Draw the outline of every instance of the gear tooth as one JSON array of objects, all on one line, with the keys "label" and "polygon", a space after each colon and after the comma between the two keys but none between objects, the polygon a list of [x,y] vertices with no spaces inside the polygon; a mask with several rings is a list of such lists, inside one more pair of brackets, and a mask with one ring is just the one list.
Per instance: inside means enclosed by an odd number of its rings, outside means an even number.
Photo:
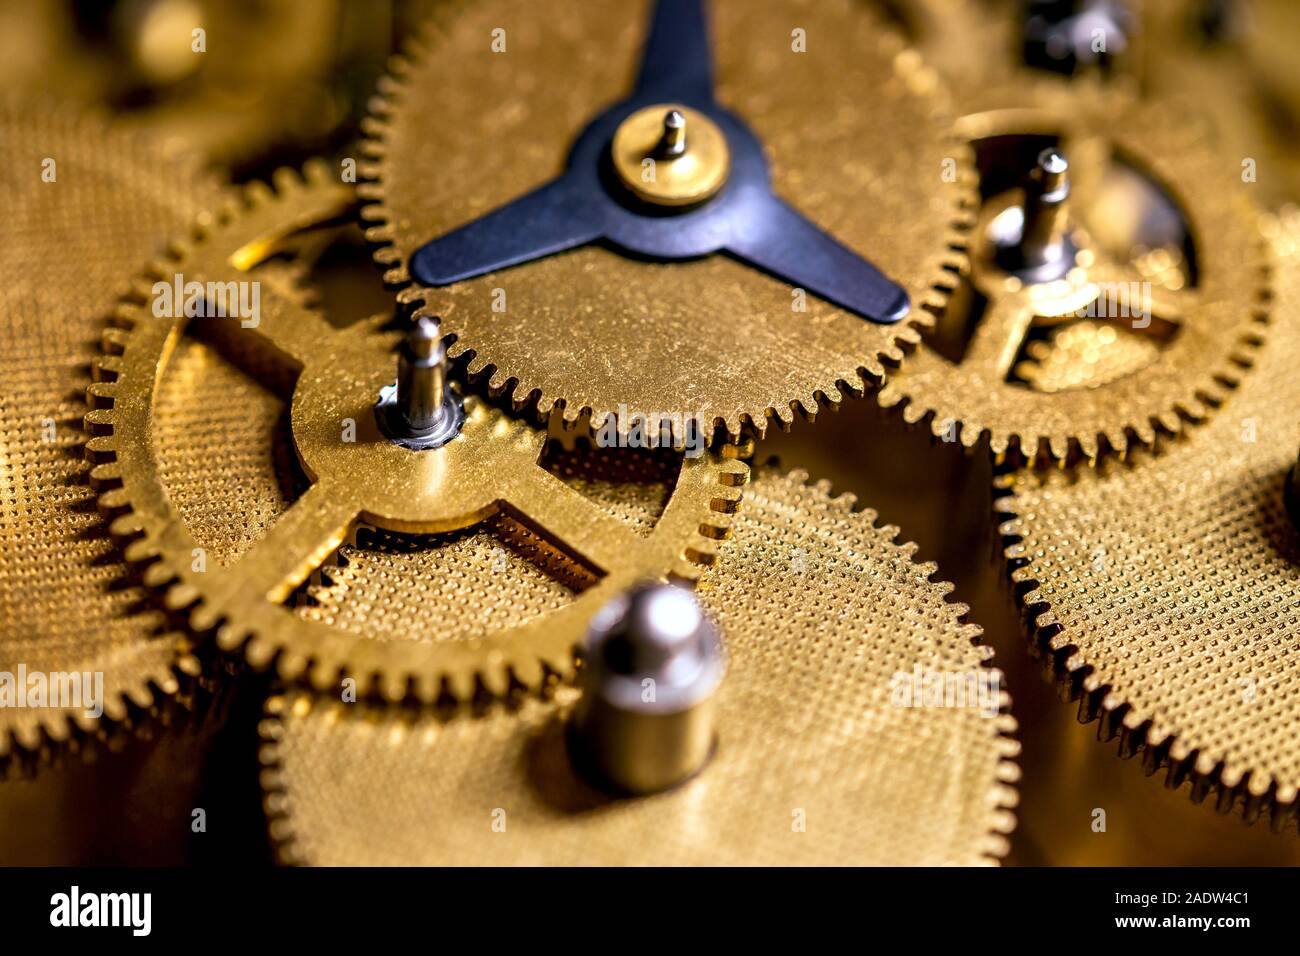
[{"label": "gear tooth", "polygon": [[461,672],[448,672],[443,678],[451,697],[457,700],[464,701],[472,700],[476,687],[476,680],[473,674]]},{"label": "gear tooth", "polygon": [[254,180],[245,185],[243,194],[246,203],[251,207],[256,207],[269,205],[275,201],[275,195],[271,187],[263,181]]},{"label": "gear tooth", "polygon": [[514,680],[529,690],[535,690],[541,688],[545,679],[545,671],[540,660],[529,657],[523,657],[512,662],[510,670]]},{"label": "gear tooth", "polygon": [[[385,196],[382,187],[375,182],[361,181],[356,186],[356,191],[359,198],[366,201],[373,202],[381,201]],[[363,207],[361,218],[370,221],[384,221],[382,209],[371,205]],[[359,170],[362,175],[366,175],[367,171],[370,167],[363,163]]]},{"label": "gear tooth", "polygon": [[166,605],[169,610],[176,611],[189,607],[199,599],[200,595],[198,589],[186,583],[178,583],[168,590],[164,599]]},{"label": "gear tooth", "polygon": [[708,567],[714,565],[718,559],[718,551],[716,543],[700,536],[686,549],[686,556],[689,561],[698,565]]},{"label": "gear tooth", "polygon": [[884,409],[894,408],[904,401],[905,397],[904,393],[900,390],[896,384],[887,380],[885,384],[877,393],[877,400],[879,405]]},{"label": "gear tooth", "polygon": [[88,426],[112,426],[114,423],[114,418],[111,410],[103,409],[94,409],[85,413],[84,420]]},{"label": "gear tooth", "polygon": [[311,157],[304,163],[302,170],[302,174],[308,184],[323,185],[332,181],[332,170],[323,158],[317,157]]},{"label": "gear tooth", "polygon": [[291,650],[285,650],[280,653],[277,663],[277,672],[286,681],[300,681],[306,673],[309,665],[309,660],[304,654]]},{"label": "gear tooth", "polygon": [[111,382],[96,382],[86,387],[86,394],[93,404],[99,404],[110,403],[116,394],[116,386]]},{"label": "gear tooth", "polygon": [[110,531],[114,536],[125,538],[142,532],[143,526],[141,517],[133,512],[129,512],[115,518],[110,524]]},{"label": "gear tooth", "polygon": [[132,541],[125,546],[123,554],[126,561],[132,563],[137,563],[156,559],[160,555],[157,548],[149,539],[141,538]]},{"label": "gear tooth", "polygon": [[156,561],[143,569],[142,578],[145,585],[152,588],[159,589],[168,584],[175,578],[174,574],[164,562]]},{"label": "gear tooth", "polygon": [[383,121],[373,117],[367,116],[362,119],[360,125],[361,132],[372,141],[382,141],[386,136],[387,126]]},{"label": "gear tooth", "polygon": [[317,693],[324,693],[338,690],[341,683],[341,676],[338,666],[329,662],[318,659],[313,661],[308,677],[311,686]]},{"label": "gear tooth", "polygon": [[297,171],[289,167],[279,167],[272,172],[272,183],[275,191],[282,194],[290,192],[301,187],[302,182]]},{"label": "gear tooth", "polygon": [[1069,440],[1065,436],[1059,435],[1053,435],[1048,437],[1049,450],[1052,458],[1058,461],[1063,461],[1067,460],[1069,453]]},{"label": "gear tooth", "polygon": [[130,498],[124,488],[116,487],[103,491],[99,499],[100,506],[104,509],[110,511],[130,507]]},{"label": "gear tooth", "polygon": [[113,327],[107,327],[101,331],[101,347],[106,350],[110,350],[117,352],[124,350],[127,344],[129,337],[124,329]]},{"label": "gear tooth", "polygon": [[100,485],[120,481],[122,476],[120,466],[115,462],[104,462],[91,468],[89,475],[92,485],[96,487]]},{"label": "gear tooth", "polygon": [[[276,659],[279,648],[272,642],[260,634],[253,634],[244,645],[244,653],[247,660],[254,669],[260,671],[267,670]],[[233,634],[235,629],[231,628]]]},{"label": "gear tooth", "polygon": [[506,697],[510,689],[510,673],[506,666],[499,664],[494,664],[483,669],[479,675],[479,680],[484,690],[492,697],[496,699],[501,699]]}]

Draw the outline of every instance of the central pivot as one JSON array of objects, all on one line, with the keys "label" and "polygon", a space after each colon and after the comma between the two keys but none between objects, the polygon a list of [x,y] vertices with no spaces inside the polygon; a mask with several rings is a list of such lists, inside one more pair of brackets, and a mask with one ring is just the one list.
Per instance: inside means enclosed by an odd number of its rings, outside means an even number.
[{"label": "central pivot", "polygon": [[611,147],[613,165],[621,183],[642,201],[661,206],[674,207],[695,205],[713,196],[725,183],[730,171],[730,150],[725,136],[719,127],[703,113],[681,105],[659,104],[640,109],[624,119],[614,134]]},{"label": "central pivot", "polygon": [[1073,268],[1078,250],[1068,230],[1069,164],[1065,153],[1055,148],[1046,148],[1039,154],[1024,190],[1024,205],[1007,210],[994,225],[994,241],[998,247],[997,256],[999,264],[1008,271],[1031,283],[1047,282],[1062,278]]},{"label": "central pivot", "polygon": [[459,433],[464,421],[463,405],[458,395],[447,387],[445,350],[440,340],[440,327],[437,321],[426,317],[418,320],[403,342],[399,352],[397,382],[382,389],[375,410],[377,422],[386,436],[395,443],[414,450],[440,448]]}]

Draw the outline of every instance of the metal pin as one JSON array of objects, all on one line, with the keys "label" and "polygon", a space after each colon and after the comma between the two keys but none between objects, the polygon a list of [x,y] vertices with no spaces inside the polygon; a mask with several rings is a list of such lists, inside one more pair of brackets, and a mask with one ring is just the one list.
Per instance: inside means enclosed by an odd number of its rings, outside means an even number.
[{"label": "metal pin", "polygon": [[422,318],[416,322],[399,349],[397,382],[381,388],[375,412],[380,429],[392,442],[414,450],[425,450],[441,447],[458,434],[464,422],[464,411],[461,399],[447,384],[446,353],[441,341],[439,323],[436,319]]},{"label": "metal pin", "polygon": [[1009,230],[998,239],[998,261],[1005,268],[1028,282],[1046,282],[1061,278],[1073,267],[1077,250],[1070,236],[1068,202],[1070,194],[1069,163],[1065,154],[1053,146],[1039,152],[1024,189],[1024,201],[1018,234]]},{"label": "metal pin", "polygon": [[1057,260],[1063,252],[1070,190],[1068,160],[1062,152],[1053,147],[1040,152],[1025,191],[1025,211],[1021,250],[1025,265],[1031,267],[1040,266]]},{"label": "metal pin", "polygon": [[671,109],[665,114],[663,133],[654,153],[663,158],[676,158],[682,156],[686,151],[686,118],[679,110]]},{"label": "metal pin", "polygon": [[583,695],[574,713],[571,740],[579,764],[601,783],[625,793],[643,794],[664,790],[696,774],[708,760],[715,742],[714,701],[725,668],[721,640],[691,592],[673,584],[646,584],[614,599],[595,616],[589,629],[580,681]]},{"label": "metal pin", "polygon": [[446,377],[445,350],[441,343],[439,322],[426,317],[418,320],[404,341],[399,354],[397,389],[397,403],[400,414],[415,432],[424,432],[436,427],[444,409]]}]

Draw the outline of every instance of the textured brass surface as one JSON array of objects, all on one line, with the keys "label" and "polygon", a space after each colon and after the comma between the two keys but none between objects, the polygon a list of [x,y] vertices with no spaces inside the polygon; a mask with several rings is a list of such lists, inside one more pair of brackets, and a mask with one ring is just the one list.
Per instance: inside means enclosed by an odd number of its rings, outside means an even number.
[{"label": "textured brass surface", "polygon": [[1008,550],[1040,637],[1060,658],[1066,678],[1131,746],[1145,745],[1151,765],[1169,764],[1176,779],[1193,774],[1201,790],[1217,784],[1223,801],[1243,800],[1250,815],[1271,804],[1280,816],[1294,815],[1300,776],[1300,754],[1294,731],[1300,712],[1300,536],[1286,514],[1283,492],[1300,437],[1295,410],[1300,401],[1295,369],[1300,332],[1300,222],[1293,213],[1267,224],[1277,256],[1278,293],[1272,334],[1231,402],[1206,427],[1193,430],[1159,454],[1073,473],[1013,475],[1004,508],[1014,516],[1002,530],[1016,542]]},{"label": "textured brass surface", "polygon": [[[157,633],[162,616],[139,608],[145,592],[129,583],[127,572],[96,512],[82,457],[85,367],[95,357],[94,341],[126,278],[158,250],[160,238],[221,196],[218,184],[191,164],[165,161],[151,142],[53,108],[22,108],[0,97],[0,163],[15,174],[6,188],[4,253],[0,258],[0,378],[4,381],[0,412],[0,671],[15,674],[21,663],[31,672],[104,672],[105,714],[123,718],[128,701],[147,708],[159,693],[174,692],[179,651],[172,638]],[[0,709],[0,758],[14,746],[37,749],[44,734],[62,741],[75,723],[90,729],[96,722],[77,708],[10,708]]]},{"label": "textured brass surface", "polygon": [[[747,122],[767,147],[776,191],[841,241],[869,258],[909,292],[914,308],[904,323],[882,327],[848,315],[809,295],[801,313],[789,286],[723,255],[672,264],[639,262],[598,246],[580,249],[438,290],[405,289],[405,301],[424,300],[455,338],[452,354],[472,353],[470,369],[523,403],[535,395],[545,415],[559,402],[570,419],[591,408],[597,424],[624,403],[634,413],[696,415],[710,431],[718,421],[734,436],[750,420],[761,433],[771,416],[789,423],[798,407],[810,413],[884,373],[881,358],[896,360],[931,317],[923,306],[942,304],[945,264],[956,270],[970,186],[965,149],[950,136],[948,117],[934,75],[860,4],[839,0],[711,3],[719,101]],[[382,87],[366,148],[375,159],[361,193],[379,202],[362,213],[379,224],[369,232],[393,283],[409,282],[405,261],[417,246],[541,184],[561,171],[572,136],[630,87],[648,15],[648,4],[601,1],[576,5],[453,3],[435,12],[427,33]],[[489,49],[493,29],[505,30],[506,53]],[[795,29],[806,30],[807,53],[793,52]],[[505,290],[506,312],[494,311],[495,289]]]},{"label": "textured brass surface", "polygon": [[[1071,215],[1084,233],[1104,174],[1119,158],[1153,178],[1173,199],[1184,216],[1195,256],[1196,285],[1180,287],[1177,271],[1151,281],[1136,253],[1117,255],[1096,242],[1085,248],[1074,271],[1061,282],[1026,286],[983,265],[988,238],[977,235],[973,250],[975,282],[989,301],[959,362],[925,347],[888,379],[878,398],[885,407],[902,406],[908,422],[929,417],[936,436],[950,431],[956,422],[962,443],[972,447],[986,435],[994,454],[1063,459],[1079,454],[1091,460],[1110,449],[1124,454],[1134,442],[1150,444],[1158,433],[1178,433],[1186,420],[1200,421],[1227,396],[1264,332],[1268,306],[1266,258],[1258,232],[1256,211],[1239,176],[1224,170],[1203,129],[1163,104],[1128,104],[1125,99],[1082,93],[1057,84],[1027,82],[1015,88],[980,95],[984,106],[963,115],[957,127],[972,141],[1012,135],[1057,135],[1071,162]],[[1148,333],[1176,326],[1153,360],[1128,375],[1065,390],[1042,391],[1008,378],[1031,327],[1086,315],[1104,289],[1135,288],[1153,317]],[[1119,309],[1110,317],[1102,307],[1100,317],[1135,330],[1137,319]],[[985,204],[979,227],[1013,197],[995,197]],[[964,324],[966,316],[946,314],[939,323]]]},{"label": "textured brass surface", "polygon": [[[642,536],[539,464],[546,434],[509,418],[473,397],[467,398],[467,423],[457,438],[439,449],[412,452],[381,436],[372,410],[380,391],[395,376],[394,336],[378,330],[384,316],[336,329],[282,282],[262,282],[260,324],[245,329],[235,318],[190,319],[156,317],[148,301],[122,308],[92,396],[102,407],[87,414],[87,422],[104,432],[89,445],[101,462],[91,476],[106,486],[99,503],[109,512],[123,510],[112,530],[131,539],[126,556],[147,563],[145,582],[168,586],[168,604],[190,609],[190,623],[199,632],[216,627],[219,646],[242,649],[257,666],[275,661],[280,675],[329,689],[345,675],[396,700],[411,690],[428,701],[445,692],[468,699],[480,683],[493,693],[504,693],[512,679],[534,687],[549,673],[568,674],[573,650],[590,609],[639,579],[669,576],[690,581],[711,560],[747,473],[744,463],[711,455],[681,460],[670,499],[650,533]],[[423,640],[393,641],[371,628],[363,637],[318,615],[298,614],[282,603],[352,535],[357,523],[390,532],[430,534],[461,531],[499,513],[515,518],[600,578],[569,604],[497,634],[472,629],[460,642],[437,639],[443,621],[428,619]],[[299,372],[290,407],[292,446],[306,477],[305,490],[226,566],[195,565],[196,537],[182,521],[164,480],[160,453],[169,441],[190,443],[194,463],[202,459],[203,428],[189,436],[157,419],[158,393],[187,326],[251,350],[268,345]],[[254,268],[278,250],[277,241],[298,229],[335,218],[351,206],[351,190],[329,182],[324,166],[312,166],[306,184],[289,175],[277,176],[278,196],[264,188],[251,191],[242,208],[228,210],[156,273],[198,282],[261,281]],[[225,511],[226,519],[240,531],[247,525],[246,513]]]},{"label": "textured brass surface", "polygon": [[[729,149],[724,135],[708,117],[686,107],[672,104],[658,104],[638,111],[624,121],[616,132],[610,148],[612,162],[621,182],[643,201],[666,206],[684,206],[703,201],[717,192],[725,182],[730,168]],[[665,116],[670,111],[675,111],[684,117],[686,144],[681,157],[657,157],[656,151],[665,133]],[[653,175],[647,175],[646,161],[651,161]]]},{"label": "textured brass surface", "polygon": [[951,586],[931,582],[934,565],[916,563],[910,546],[894,544],[895,528],[876,526],[873,512],[853,512],[850,497],[832,498],[824,486],[805,484],[804,476],[764,469],[747,490],[745,503],[698,593],[727,636],[730,669],[718,695],[719,749],[701,774],[669,793],[638,799],[611,799],[574,776],[566,757],[561,722],[574,693],[563,687],[551,702],[528,697],[514,711],[499,705],[482,715],[440,720],[433,713],[351,707],[301,693],[273,699],[263,726],[266,800],[273,835],[287,860],[318,864],[975,864],[992,862],[1004,853],[1015,801],[1014,721],[1004,713],[985,716],[973,708],[899,707],[891,703],[890,675],[914,668],[961,673],[984,667],[990,651],[978,643],[979,627],[963,622],[964,607],[945,600]]}]

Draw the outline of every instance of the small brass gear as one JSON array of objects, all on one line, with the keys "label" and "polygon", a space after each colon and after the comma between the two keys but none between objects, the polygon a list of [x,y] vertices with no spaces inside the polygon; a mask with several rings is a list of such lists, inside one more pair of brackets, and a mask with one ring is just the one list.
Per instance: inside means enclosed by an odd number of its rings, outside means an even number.
[{"label": "small brass gear", "polygon": [[1081,700],[1081,714],[1102,720],[1102,734],[1119,737],[1123,752],[1142,750],[1149,772],[1166,765],[1172,786],[1191,779],[1196,800],[1216,791],[1220,809],[1242,808],[1251,819],[1269,810],[1278,824],[1296,819],[1300,781],[1300,752],[1294,731],[1300,716],[1300,531],[1286,510],[1286,489],[1300,443],[1300,381],[1294,373],[1300,353],[1300,219],[1293,210],[1282,218],[1265,220],[1276,251],[1278,283],[1274,333],[1259,352],[1255,369],[1222,413],[1155,454],[1070,472],[1018,472],[1003,479],[1009,494],[999,504],[1009,518],[1002,528],[1015,582],[1033,618],[1037,638],[1056,660],[1058,675]]},{"label": "small brass gear", "polygon": [[[121,307],[90,395],[98,407],[87,414],[101,507],[114,516],[112,530],[130,539],[125,556],[144,565],[145,583],[166,588],[166,601],[200,631],[216,630],[217,644],[227,650],[241,648],[257,667],[275,663],[282,677],[336,689],[344,676],[395,701],[411,694],[425,701],[505,693],[513,680],[531,687],[572,670],[571,653],[591,608],[643,577],[694,580],[724,536],[748,469],[740,460],[707,454],[695,459],[678,457],[670,495],[652,528],[643,534],[539,464],[547,437],[469,395],[460,436],[435,451],[408,451],[381,437],[372,411],[381,389],[393,380],[395,334],[384,330],[385,315],[337,328],[305,303],[303,293],[281,276],[256,271],[292,233],[345,216],[353,207],[353,191],[332,180],[323,165],[311,165],[304,181],[286,170],[276,176],[276,191],[254,185],[241,205],[227,208],[136,286],[134,301]],[[477,618],[472,589],[454,580],[445,622],[428,613],[418,634],[358,633],[331,614],[283,605],[340,548],[365,549],[354,533],[359,524],[390,536],[456,534],[498,514],[514,520],[521,547],[548,561],[567,560],[589,586],[571,602],[495,632]],[[281,478],[297,455],[305,487],[296,498],[272,483],[269,502],[240,496],[247,490],[204,472],[244,453],[222,446],[214,406],[198,386],[178,402],[167,398],[168,381],[194,384],[215,359],[188,364],[181,343],[185,331],[273,359],[293,393],[287,408],[294,451],[266,469]],[[188,283],[260,282],[261,321],[246,328],[241,320],[155,317],[148,304],[152,283],[179,275]],[[175,502],[185,491],[166,482],[169,449],[187,435],[191,453],[177,480],[204,483],[207,494],[188,516]],[[214,523],[231,528],[211,563],[195,532]],[[493,583],[501,575],[489,566],[469,569]],[[408,570],[431,601],[427,574]],[[317,577],[314,598],[326,595],[331,581]],[[254,365],[256,379],[276,378],[267,365]],[[300,370],[293,384],[285,365]]]},{"label": "small brass gear", "polygon": [[[0,162],[7,171],[5,253],[0,258],[0,373],[5,383],[0,409],[0,672],[103,674],[104,716],[118,722],[178,691],[178,677],[193,665],[183,641],[167,632],[162,614],[141,605],[146,595],[115,554],[114,542],[95,512],[81,447],[83,443],[81,385],[102,319],[120,292],[120,280],[158,251],[161,239],[222,197],[222,185],[192,161],[168,159],[152,140],[48,104],[22,106],[0,95]],[[11,754],[38,752],[47,742],[67,742],[76,728],[89,732],[103,727],[84,707],[0,707],[0,768]]]},{"label": "small brass gear", "polygon": [[[877,380],[930,323],[960,269],[974,186],[968,151],[950,132],[951,118],[935,74],[862,4],[841,0],[711,3],[719,100],[747,121],[766,145],[776,190],[837,239],[870,259],[909,292],[913,308],[906,320],[889,326],[870,323],[724,255],[667,264],[638,261],[598,246],[585,247],[437,289],[413,286],[407,262],[418,246],[538,186],[562,169],[572,135],[628,84],[648,17],[649,3],[517,4],[493,2],[444,4],[380,88],[367,129],[364,196],[376,202],[362,210],[380,263],[406,303],[422,303],[443,318],[452,354],[466,357],[470,372],[546,416],[559,407],[570,422],[589,414],[597,427],[622,406],[641,414],[683,413],[734,438],[750,427],[760,435],[774,418],[782,427]],[[504,38],[504,52],[492,53],[493,37]]]},{"label": "small brass gear", "polygon": [[[758,471],[728,539],[700,588],[701,601],[723,630],[729,664],[718,697],[719,746],[710,763],[693,779],[665,793],[637,800],[612,799],[574,775],[565,752],[563,722],[577,692],[571,687],[445,720],[432,710],[357,707],[301,692],[271,699],[262,727],[265,801],[272,837],[283,860],[305,864],[712,865],[970,865],[995,863],[1006,851],[1016,803],[1015,722],[977,626],[964,622],[965,607],[946,600],[952,586],[931,581],[936,566],[914,561],[915,546],[895,544],[896,528],[876,525],[874,513],[854,511],[852,497],[832,497],[826,483],[808,484],[804,474],[765,467]],[[987,679],[985,706],[907,706],[897,688],[916,673]],[[494,831],[492,813],[505,813],[506,837]]]},{"label": "small brass gear", "polygon": [[[1028,79],[1016,88],[992,91],[958,121],[958,129],[972,143],[995,143],[1011,139],[1057,143],[1069,158],[1073,178],[1070,215],[1078,248],[1068,275],[1051,282],[1026,282],[997,266],[991,233],[1002,215],[1019,207],[1021,190],[1009,189],[985,200],[971,247],[971,278],[952,300],[926,346],[889,377],[878,398],[884,407],[901,407],[909,423],[928,418],[936,436],[957,433],[968,448],[987,438],[995,455],[1016,460],[1096,458],[1110,450],[1123,455],[1134,443],[1151,444],[1158,433],[1178,434],[1185,421],[1202,421],[1240,379],[1266,329],[1270,295],[1267,261],[1257,215],[1235,166],[1224,166],[1206,143],[1207,132],[1168,102],[1141,104],[1096,89]],[[1154,250],[1114,245],[1115,209],[1105,201],[1107,176],[1148,176],[1171,200],[1186,224],[1187,263],[1177,263],[1182,247]],[[1083,374],[1068,388],[1036,370],[1054,346],[1050,333],[1045,345],[1033,345],[1035,333],[1099,320],[1122,329],[1098,359],[1107,371]],[[1131,362],[1135,335],[1147,339],[1149,362]],[[1030,372],[1017,381],[1017,368]]]}]

